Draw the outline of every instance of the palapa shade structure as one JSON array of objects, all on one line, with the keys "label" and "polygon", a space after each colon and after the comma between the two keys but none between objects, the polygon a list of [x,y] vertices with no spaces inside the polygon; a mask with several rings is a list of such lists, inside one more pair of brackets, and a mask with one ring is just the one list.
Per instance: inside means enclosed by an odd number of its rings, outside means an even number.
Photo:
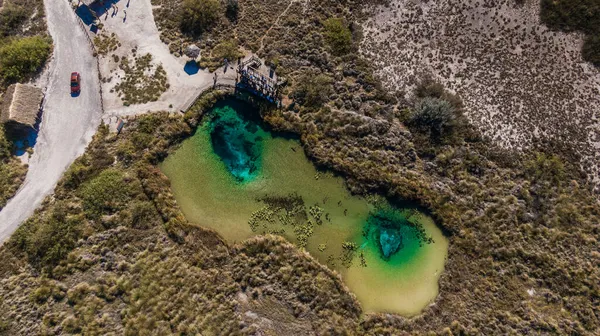
[{"label": "palapa shade structure", "polygon": [[41,103],[43,98],[43,93],[41,89],[28,85],[18,83],[9,86],[0,103],[0,123],[17,124],[13,126],[23,126],[32,127],[36,124],[41,107]]},{"label": "palapa shade structure", "polygon": [[199,57],[201,50],[199,47],[194,44],[190,44],[192,45],[189,45],[185,48],[184,53],[187,57],[194,59],[196,59]]},{"label": "palapa shade structure", "polygon": [[98,2],[101,0],[79,0],[81,3],[89,7],[92,4],[96,2]]}]

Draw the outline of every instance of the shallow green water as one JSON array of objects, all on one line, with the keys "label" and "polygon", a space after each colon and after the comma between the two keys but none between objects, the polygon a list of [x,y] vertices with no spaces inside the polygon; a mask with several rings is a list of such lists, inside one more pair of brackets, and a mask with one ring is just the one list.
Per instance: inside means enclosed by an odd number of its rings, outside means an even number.
[{"label": "shallow green water", "polygon": [[213,228],[229,241],[238,242],[258,234],[271,233],[281,234],[342,275],[344,281],[357,296],[366,312],[391,312],[410,316],[418,313],[438,295],[437,281],[444,265],[448,245],[447,240],[429,217],[410,209],[396,209],[377,197],[362,198],[351,195],[343,185],[343,180],[328,173],[319,172],[306,157],[297,141],[272,136],[263,130],[252,119],[235,120],[235,110],[247,115],[253,113],[246,105],[229,101],[215,106],[212,119],[200,126],[195,135],[185,141],[179,149],[165,160],[160,169],[171,179],[174,194],[188,220],[199,225]]}]

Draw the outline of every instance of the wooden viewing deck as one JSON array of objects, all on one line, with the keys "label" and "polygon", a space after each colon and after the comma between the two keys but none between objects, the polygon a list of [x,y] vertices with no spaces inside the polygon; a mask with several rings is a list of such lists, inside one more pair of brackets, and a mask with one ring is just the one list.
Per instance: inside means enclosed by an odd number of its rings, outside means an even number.
[{"label": "wooden viewing deck", "polygon": [[[264,66],[261,60],[254,56],[243,62],[238,62],[238,73],[239,77],[236,81],[236,88],[246,91],[279,106],[281,102],[279,89],[282,83],[276,79],[274,72],[269,68]],[[262,68],[269,69],[266,71]],[[269,72],[268,76],[265,72]]]}]

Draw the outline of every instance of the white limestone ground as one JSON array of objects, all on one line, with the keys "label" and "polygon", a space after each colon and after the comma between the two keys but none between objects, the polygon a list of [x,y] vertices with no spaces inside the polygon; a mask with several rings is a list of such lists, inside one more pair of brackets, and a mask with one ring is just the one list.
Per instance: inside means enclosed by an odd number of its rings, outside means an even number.
[{"label": "white limestone ground", "polygon": [[[131,0],[126,8],[128,0],[122,0],[115,4],[120,8],[117,14],[113,18],[111,9],[107,18],[104,14],[100,19],[104,26],[102,30],[107,36],[114,32],[122,45],[116,51],[100,58],[100,65],[102,77],[106,79],[111,78],[110,82],[106,82],[102,84],[105,112],[106,117],[134,115],[156,111],[180,111],[189,106],[197,95],[213,85],[214,79],[211,72],[200,70],[196,75],[189,75],[185,73],[184,66],[188,58],[184,57],[177,58],[170,53],[167,47],[160,39],[159,32],[155,24],[150,0]],[[169,86],[166,92],[162,94],[159,100],[154,102],[124,106],[116,92],[110,92],[125,74],[110,55],[115,54],[119,56],[131,56],[131,50],[137,47],[137,55],[144,55],[148,53],[153,56],[153,63],[162,65],[167,73]],[[219,83],[228,82],[234,83],[236,72],[230,69],[224,74],[222,70],[218,70]],[[124,21],[125,11],[127,16]]]},{"label": "white limestone ground", "polygon": [[384,6],[372,9],[376,14],[364,24],[364,41],[360,51],[378,67],[377,74],[392,89],[402,91],[409,97],[416,82],[424,75],[430,75],[463,98],[468,118],[496,142],[507,148],[523,149],[542,139],[551,139],[572,145],[582,156],[581,165],[590,175],[596,186],[600,185],[600,71],[584,61],[579,53],[584,39],[580,34],[552,32],[539,21],[540,0],[526,1],[524,5],[517,5],[515,0],[391,0],[389,8]]}]

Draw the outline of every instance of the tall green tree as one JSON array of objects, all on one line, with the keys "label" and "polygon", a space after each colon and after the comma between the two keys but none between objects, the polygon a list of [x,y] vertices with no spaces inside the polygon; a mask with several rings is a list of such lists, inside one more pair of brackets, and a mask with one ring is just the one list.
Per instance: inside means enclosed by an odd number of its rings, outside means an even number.
[{"label": "tall green tree", "polygon": [[23,6],[19,6],[9,3],[5,3],[0,13],[0,37],[11,35],[16,33],[21,26],[27,19],[30,14]]},{"label": "tall green tree", "polygon": [[210,30],[214,26],[218,19],[221,11],[221,3],[217,0],[184,0],[182,11],[181,30],[185,33],[195,35],[199,35],[206,31]]},{"label": "tall green tree", "polygon": [[350,30],[349,26],[343,18],[330,18],[323,22],[325,29],[324,35],[327,43],[331,49],[332,53],[336,55],[343,55],[348,53],[352,50],[353,42],[352,32]]},{"label": "tall green tree", "polygon": [[51,50],[51,41],[49,37],[33,36],[13,40],[1,47],[0,48],[0,79],[7,83],[11,83],[23,80],[32,75],[41,68],[50,54]]}]

